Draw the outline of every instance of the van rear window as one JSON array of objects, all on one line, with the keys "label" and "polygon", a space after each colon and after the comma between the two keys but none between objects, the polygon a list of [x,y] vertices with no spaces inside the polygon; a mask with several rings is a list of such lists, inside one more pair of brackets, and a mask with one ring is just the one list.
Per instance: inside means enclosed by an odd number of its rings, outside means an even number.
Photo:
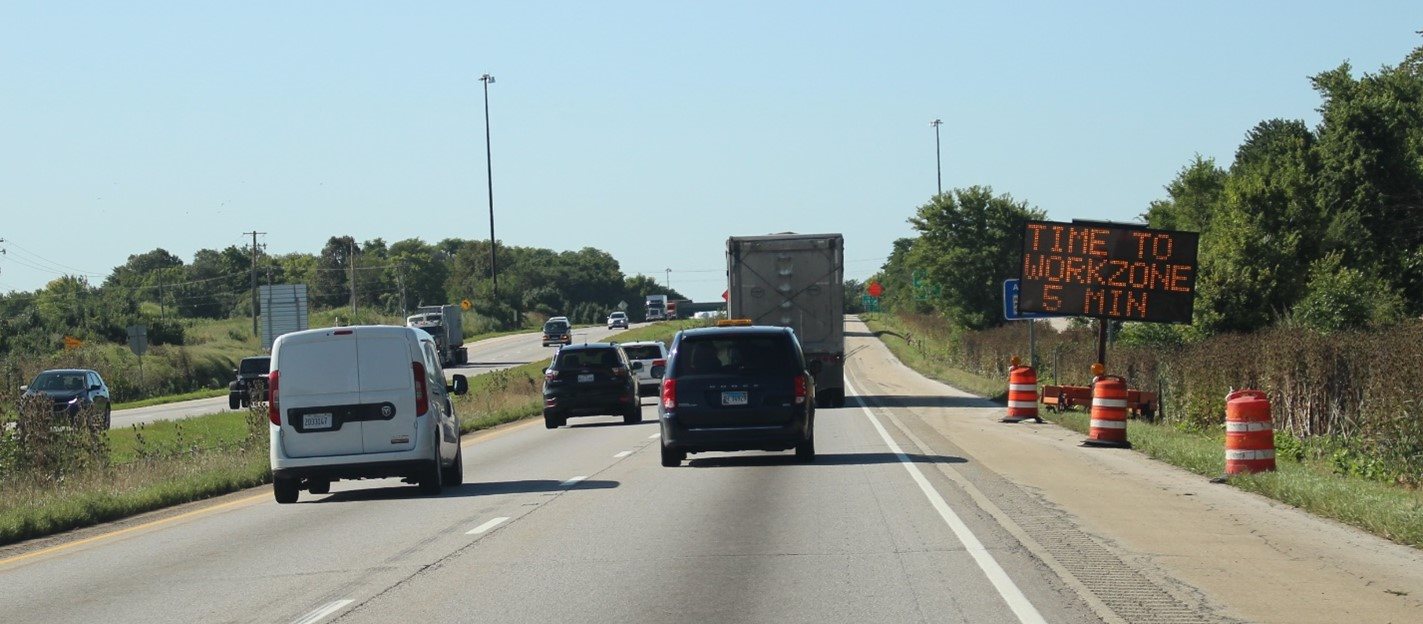
[{"label": "van rear window", "polygon": [[628,358],[635,360],[647,360],[661,358],[663,353],[657,346],[647,345],[642,346],[625,346],[624,350]]},{"label": "van rear window", "polygon": [[794,374],[798,369],[792,345],[784,335],[723,335],[685,339],[678,346],[678,352],[673,364],[676,374],[740,374],[777,373]]}]

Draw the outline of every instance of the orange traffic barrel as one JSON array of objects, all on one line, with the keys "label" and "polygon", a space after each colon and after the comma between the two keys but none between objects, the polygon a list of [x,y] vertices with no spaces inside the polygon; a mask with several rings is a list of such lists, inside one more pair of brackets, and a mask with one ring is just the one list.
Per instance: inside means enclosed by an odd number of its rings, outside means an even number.
[{"label": "orange traffic barrel", "polygon": [[1265,393],[1257,390],[1238,390],[1226,395],[1226,475],[1247,474],[1266,471],[1276,470],[1275,451],[1270,403]]},{"label": "orange traffic barrel", "polygon": [[1010,371],[1007,398],[1007,414],[1000,422],[1015,423],[1030,419],[1042,422],[1038,412],[1038,400],[1036,370],[1028,366],[1014,366]]},{"label": "orange traffic barrel", "polygon": [[1100,376],[1093,382],[1093,395],[1090,416],[1089,438],[1082,443],[1091,446],[1130,447],[1127,437],[1127,404],[1128,392],[1125,380],[1118,376]]}]

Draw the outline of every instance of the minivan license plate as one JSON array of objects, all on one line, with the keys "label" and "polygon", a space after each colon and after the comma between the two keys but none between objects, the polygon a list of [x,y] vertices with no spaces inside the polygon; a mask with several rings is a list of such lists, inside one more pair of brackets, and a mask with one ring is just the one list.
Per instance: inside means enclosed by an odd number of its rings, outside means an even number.
[{"label": "minivan license plate", "polygon": [[726,406],[737,405],[748,405],[748,393],[745,391],[724,391],[722,394],[722,405]]},{"label": "minivan license plate", "polygon": [[331,413],[310,413],[302,415],[303,429],[328,429],[332,427],[333,421]]}]

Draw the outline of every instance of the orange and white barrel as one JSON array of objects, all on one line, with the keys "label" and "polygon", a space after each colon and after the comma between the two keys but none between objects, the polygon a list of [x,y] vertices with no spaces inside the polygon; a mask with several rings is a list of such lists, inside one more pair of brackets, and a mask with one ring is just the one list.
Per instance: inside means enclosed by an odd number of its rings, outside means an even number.
[{"label": "orange and white barrel", "polygon": [[1033,419],[1041,422],[1038,412],[1038,396],[1036,372],[1034,368],[1027,366],[1014,366],[1010,371],[1007,399],[1007,414],[1001,422],[1014,423],[1029,419]]},{"label": "orange and white barrel", "polygon": [[1083,443],[1092,446],[1130,447],[1127,437],[1127,406],[1128,390],[1124,379],[1117,376],[1101,376],[1094,382],[1092,403],[1090,417],[1089,439]]},{"label": "orange and white barrel", "polygon": [[1265,393],[1257,390],[1238,390],[1226,396],[1226,475],[1233,475],[1276,470],[1275,450],[1271,414],[1271,406]]}]

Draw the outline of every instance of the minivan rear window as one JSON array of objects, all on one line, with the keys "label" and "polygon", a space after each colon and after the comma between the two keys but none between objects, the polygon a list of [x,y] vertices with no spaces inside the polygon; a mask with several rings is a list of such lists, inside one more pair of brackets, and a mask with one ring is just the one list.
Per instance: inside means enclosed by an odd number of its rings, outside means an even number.
[{"label": "minivan rear window", "polygon": [[785,335],[732,335],[689,337],[680,342],[674,366],[676,374],[694,374],[795,373],[798,368],[792,344]]}]

